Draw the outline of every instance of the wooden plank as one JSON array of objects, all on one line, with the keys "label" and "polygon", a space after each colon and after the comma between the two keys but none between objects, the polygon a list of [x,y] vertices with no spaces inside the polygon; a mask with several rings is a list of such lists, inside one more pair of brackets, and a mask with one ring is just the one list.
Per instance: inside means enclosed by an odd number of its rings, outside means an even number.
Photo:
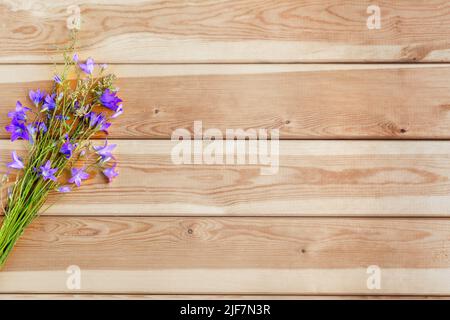
[{"label": "wooden plank", "polygon": [[[120,175],[112,184],[106,184],[103,177],[97,176],[76,191],[62,196],[49,208],[46,214],[85,215],[296,215],[431,216],[450,216],[450,141],[280,141],[279,152],[279,171],[272,175],[262,175],[261,169],[268,165],[241,165],[173,164],[171,156],[172,149],[179,141],[149,140],[112,141],[118,145],[116,154],[118,158]],[[3,140],[0,144],[2,162],[10,161],[10,152],[22,145]],[[233,141],[225,141],[229,145]]]},{"label": "wooden plank", "polygon": [[174,292],[178,294],[190,294],[195,291],[204,294],[224,294],[238,292],[244,294],[272,294],[270,293],[293,295],[297,294],[316,295],[324,293],[335,295],[375,295],[375,291],[382,295],[435,295],[440,296],[449,294],[450,288],[447,280],[450,276],[450,268],[424,268],[396,269],[388,268],[382,269],[385,285],[378,290],[367,289],[367,277],[366,268],[344,269],[304,269],[300,270],[280,269],[213,269],[206,268],[202,269],[176,269],[133,271],[105,270],[84,270],[82,274],[83,285],[80,290],[69,290],[66,284],[68,277],[66,270],[52,271],[42,271],[4,272],[0,273],[0,289],[6,292],[48,292],[61,293],[73,291],[86,292],[125,293],[145,293],[168,294]]},{"label": "wooden plank", "polygon": [[95,1],[72,0],[58,1],[45,0],[27,5],[21,2],[7,1],[0,6],[0,14],[3,18],[0,34],[0,61],[9,63],[16,62],[50,62],[55,52],[55,48],[67,42],[68,34],[67,21],[74,12],[67,9],[73,5],[78,5],[81,11],[82,25],[79,44],[83,55],[92,55],[103,61],[112,62],[265,62],[395,61],[450,61],[450,44],[448,35],[450,30],[450,8],[447,0],[396,0],[380,0],[376,2],[381,11],[381,29],[371,30],[367,27],[368,7],[374,4],[371,0],[320,0],[316,1],[298,0],[275,1],[241,0],[218,1],[212,0],[181,1],[131,0]]},{"label": "wooden plank", "polygon": [[[66,286],[68,275],[65,270],[73,264],[81,269],[81,292],[111,293],[180,294],[333,294],[383,294],[444,295],[450,293],[450,284],[444,280],[450,276],[449,259],[450,221],[446,219],[388,219],[318,218],[173,218],[129,217],[125,218],[100,217],[41,217],[32,224],[18,244],[5,268],[0,274],[0,293],[40,292],[45,293],[73,293]],[[381,289],[373,290],[367,289],[367,266],[378,265],[381,271]]]},{"label": "wooden plank", "polygon": [[[125,112],[111,129],[111,138],[147,138],[168,139],[176,128],[185,128],[192,131],[194,121],[202,121],[204,130],[211,128],[225,129],[278,128],[282,139],[450,139],[450,65],[379,65],[152,65],[115,65],[110,68],[119,75],[118,85],[121,89],[121,96],[124,100]],[[0,116],[0,126],[4,127],[9,119],[5,116],[15,105],[16,100],[26,101],[28,90],[39,87],[50,88],[50,83],[46,80],[52,78],[53,68],[47,65],[2,65],[0,72],[6,76],[0,78]],[[0,129],[0,138],[6,138],[8,133]]]}]

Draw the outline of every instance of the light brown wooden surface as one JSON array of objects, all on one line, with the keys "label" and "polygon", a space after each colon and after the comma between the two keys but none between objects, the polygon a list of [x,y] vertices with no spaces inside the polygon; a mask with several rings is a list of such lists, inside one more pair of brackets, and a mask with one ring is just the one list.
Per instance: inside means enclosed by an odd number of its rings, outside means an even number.
[{"label": "light brown wooden surface", "polygon": [[[261,175],[261,168],[268,167],[264,165],[175,165],[171,158],[171,151],[178,141],[167,141],[119,140],[109,142],[118,144],[116,153],[119,163],[120,176],[111,184],[107,184],[103,177],[96,177],[74,192],[60,197],[45,214],[84,215],[216,215],[263,215],[320,216],[324,215],[381,216],[450,216],[450,158],[449,153],[450,141],[280,141],[279,171],[273,175]],[[0,144],[2,152],[1,158],[4,163],[10,160],[10,153],[21,144],[2,140]]]},{"label": "light brown wooden surface", "polygon": [[[31,226],[18,245],[7,266],[0,275],[0,292],[71,292],[66,286],[66,269],[71,265],[79,265],[83,281],[80,292],[127,293],[199,293],[208,294],[233,293],[347,294],[352,293],[383,294],[449,294],[450,283],[440,280],[450,275],[449,258],[450,222],[446,219],[391,219],[387,220],[352,218],[183,218],[78,217],[42,217]],[[366,284],[367,278],[366,267],[377,264],[381,269],[383,282],[380,290],[368,290]]]},{"label": "light brown wooden surface", "polygon": [[[190,294],[195,291],[205,295],[227,294],[238,292],[242,294],[278,294],[295,295],[301,293],[307,295],[374,295],[375,291],[382,295],[419,295],[448,296],[449,284],[444,280],[450,278],[450,269],[446,268],[407,268],[382,268],[382,278],[385,285],[379,289],[368,289],[367,284],[368,276],[366,268],[343,269],[239,269],[220,269],[204,268],[199,269],[128,270],[84,270],[81,275],[83,283],[80,292],[97,292],[111,294],[129,293],[132,289],[135,294],[155,293],[160,294]],[[66,270],[47,271],[4,272],[0,274],[1,286],[4,292],[31,293],[35,292],[44,293],[66,293],[73,290],[68,289],[66,284],[69,278]]]},{"label": "light brown wooden surface", "polygon": [[[165,66],[143,65],[118,65],[109,68],[119,76],[120,95],[124,101],[125,112],[111,128],[111,138],[169,138],[174,130],[180,128],[192,129],[195,120],[202,121],[204,129],[215,128],[221,129],[276,128],[280,130],[281,138],[294,139],[423,139],[442,139],[450,137],[450,69],[447,65],[224,65],[175,65]],[[0,80],[0,114],[5,114],[15,106],[16,100],[27,101],[28,90],[40,87],[50,87],[50,82],[42,81],[52,78],[52,67],[48,65],[2,65],[0,69],[1,73],[10,75]],[[1,116],[0,126],[4,127],[9,119]],[[0,137],[7,137],[7,133],[1,129]]]},{"label": "light brown wooden surface", "polygon": [[[109,63],[109,69],[118,75],[125,113],[114,122],[109,139],[116,144],[120,175],[111,185],[98,175],[72,193],[49,199],[50,208],[28,228],[0,276],[0,298],[69,298],[219,299],[416,298],[448,298],[450,294],[450,60],[450,3],[445,0],[377,0],[294,0],[272,1],[246,0],[125,0],[40,0],[18,1],[5,0],[0,3],[0,121],[0,173],[13,150],[24,150],[20,143],[10,143],[3,128],[8,122],[6,115],[19,99],[24,103],[30,89],[49,87],[54,71],[52,64],[61,61],[59,49],[68,41],[67,19],[70,5],[80,6],[82,23],[78,44],[80,57]],[[273,175],[261,175],[261,165],[174,165],[170,155],[175,142],[167,141],[176,128],[192,129],[194,121],[202,121],[203,129],[280,129],[279,171]],[[381,30],[367,29],[367,6],[374,4],[381,7]],[[66,286],[70,264],[81,267],[81,290],[71,290]],[[367,266],[381,267],[381,289],[369,290]]]},{"label": "light brown wooden surface", "polygon": [[333,269],[358,268],[378,265],[383,268],[446,268],[450,266],[450,246],[446,242],[450,240],[450,222],[446,219],[431,219],[417,218],[411,219],[393,218],[389,219],[361,218],[233,217],[165,217],[55,217],[43,216],[31,225],[28,233],[24,235],[4,271],[34,271],[63,270],[70,265],[77,265],[83,270],[135,270],[190,269],[210,268],[215,269],[244,269],[248,268],[275,269]]},{"label": "light brown wooden surface", "polygon": [[[66,20],[71,16],[68,6],[79,5],[82,22],[79,45],[83,54],[92,55],[105,62],[244,62],[379,61],[449,61],[450,6],[447,0],[381,0],[376,2],[365,0],[322,0],[313,2],[305,0],[267,1],[251,0],[231,0],[225,1],[205,0],[187,1],[173,0],[169,1],[115,0],[106,2],[102,0],[26,1],[2,1],[0,14],[3,18],[0,33],[0,62],[50,62],[56,47],[64,45],[67,39]],[[381,29],[369,30],[367,26],[367,8],[375,3],[381,10]]]}]

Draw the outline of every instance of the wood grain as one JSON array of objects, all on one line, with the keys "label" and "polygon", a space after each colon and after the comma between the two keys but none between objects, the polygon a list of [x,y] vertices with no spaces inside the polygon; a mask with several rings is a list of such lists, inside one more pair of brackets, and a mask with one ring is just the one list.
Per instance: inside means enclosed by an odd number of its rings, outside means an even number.
[{"label": "wood grain", "polygon": [[[444,279],[450,275],[450,222],[446,219],[382,219],[328,218],[142,218],[42,217],[33,223],[21,239],[4,270],[0,274],[0,293],[39,292],[45,293],[70,292],[65,286],[67,277],[66,270],[71,264],[81,267],[82,285],[80,292],[117,293],[194,293],[217,294],[225,293],[270,294],[449,294],[450,286]],[[381,266],[382,288],[375,291],[366,289],[366,268],[371,265]]]},{"label": "wood grain", "polygon": [[[104,271],[84,270],[83,274],[84,284],[79,292],[96,292],[112,294],[130,292],[136,294],[144,293],[167,294],[174,292],[180,294],[191,294],[195,292],[202,294],[226,294],[238,292],[242,294],[331,295],[375,295],[374,290],[368,289],[366,285],[367,277],[366,268],[344,269],[307,269],[303,270],[277,269],[211,269],[175,269],[134,271]],[[426,295],[447,296],[450,289],[447,280],[450,276],[450,269],[446,268],[435,269],[431,268],[421,269],[417,268],[401,269],[384,268],[382,272],[385,285],[375,292],[381,295]],[[0,287],[6,294],[13,291],[18,293],[31,292],[40,292],[63,293],[76,290],[69,290],[66,285],[68,275],[64,269],[59,271],[43,271],[1,272],[0,277],[1,282]]]},{"label": "wood grain", "polygon": [[[450,139],[450,67],[446,65],[386,65],[191,65],[187,66],[120,65],[112,66],[111,71],[119,75],[118,85],[121,89],[121,96],[124,100],[125,113],[115,121],[110,133],[111,138],[168,139],[175,129],[183,128],[192,131],[194,121],[202,121],[204,131],[210,128],[227,129],[278,128],[283,139]],[[0,71],[5,76],[0,78],[0,115],[0,126],[4,127],[9,119],[5,116],[15,105],[16,100],[27,101],[28,90],[40,87],[46,88],[51,86],[47,80],[52,78],[53,68],[47,65],[2,65]],[[0,138],[7,138],[7,132],[0,129]]]},{"label": "wood grain", "polygon": [[[3,128],[9,119],[5,116],[18,99],[25,102],[29,89],[49,88],[54,71],[52,64],[61,62],[61,49],[68,41],[68,6],[80,6],[82,22],[78,45],[80,55],[110,64],[109,69],[117,74],[126,113],[116,120],[109,137],[111,143],[117,143],[120,176],[109,185],[101,175],[95,175],[81,188],[61,197],[52,195],[48,203],[51,207],[27,229],[0,275],[0,298],[138,299],[227,299],[406,298],[450,298],[450,145],[450,141],[371,141],[375,139],[450,139],[450,64],[450,14],[450,3],[445,0],[380,0],[381,30],[370,30],[366,27],[368,0],[294,0],[272,1],[248,0],[106,0],[35,0],[17,1],[7,0],[0,3],[0,123]],[[280,168],[275,175],[261,175],[261,165],[239,165],[173,164],[170,154],[176,142],[168,140],[174,130],[184,128],[192,133],[194,121],[202,121],[204,129],[280,129]],[[8,143],[6,131],[0,129],[0,174],[14,149],[23,151],[22,143]],[[367,266],[381,267],[381,289],[371,290],[367,288]],[[66,286],[70,264],[81,267],[81,290],[71,290]]]},{"label": "wood grain", "polygon": [[[449,153],[450,141],[281,141],[279,148],[279,171],[273,175],[261,175],[261,169],[268,165],[241,165],[173,164],[170,151],[179,141],[148,140],[109,141],[118,145],[116,153],[119,163],[120,176],[111,184],[107,184],[103,177],[97,176],[72,193],[61,196],[48,210],[45,214],[84,215],[295,215],[444,216],[450,216],[450,157]],[[2,162],[10,162],[10,152],[19,147],[20,143],[15,144],[2,140],[0,144]]]},{"label": "wood grain", "polygon": [[367,0],[320,0],[312,2],[305,0],[268,1],[250,0],[232,0],[222,1],[206,0],[186,1],[175,0],[165,1],[122,0],[102,1],[70,0],[58,1],[42,0],[17,2],[8,0],[1,3],[0,14],[3,18],[0,31],[0,62],[50,62],[57,48],[66,44],[68,36],[67,21],[71,14],[67,11],[70,5],[78,5],[81,11],[82,27],[79,36],[79,45],[83,55],[92,55],[105,62],[275,62],[390,61],[450,61],[450,44],[448,35],[450,28],[450,6],[447,0],[399,0],[395,1],[383,0],[375,2],[381,8],[381,30],[369,30],[366,24],[368,16],[367,9],[374,2]]}]

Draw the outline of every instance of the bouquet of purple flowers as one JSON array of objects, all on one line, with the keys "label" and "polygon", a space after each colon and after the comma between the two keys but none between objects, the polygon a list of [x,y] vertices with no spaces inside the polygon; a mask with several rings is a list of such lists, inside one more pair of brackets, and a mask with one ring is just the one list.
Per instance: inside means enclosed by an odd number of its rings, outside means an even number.
[{"label": "bouquet of purple flowers", "polygon": [[26,228],[40,212],[49,194],[53,192],[70,192],[74,186],[78,187],[92,175],[93,170],[100,170],[109,182],[117,175],[115,157],[111,154],[116,145],[107,143],[107,138],[101,146],[92,144],[91,137],[102,132],[108,134],[111,119],[118,117],[123,111],[121,101],[113,84],[115,75],[105,73],[107,66],[103,64],[97,65],[92,58],[80,62],[77,54],[65,52],[64,57],[64,68],[54,76],[51,92],[47,93],[39,89],[30,91],[28,107],[17,101],[15,110],[8,113],[11,123],[5,128],[11,135],[11,141],[22,140],[27,141],[28,149],[27,154],[22,157],[15,151],[11,154],[12,161],[7,164],[7,170],[2,179],[2,207],[5,216],[0,231],[0,268],[3,266],[14,245]]}]

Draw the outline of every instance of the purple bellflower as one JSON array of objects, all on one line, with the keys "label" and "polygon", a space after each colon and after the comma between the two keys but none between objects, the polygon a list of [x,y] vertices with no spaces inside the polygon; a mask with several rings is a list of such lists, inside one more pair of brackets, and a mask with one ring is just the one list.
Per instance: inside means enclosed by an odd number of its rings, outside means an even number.
[{"label": "purple bellflower", "polygon": [[114,156],[112,155],[112,151],[116,146],[116,144],[112,144],[108,145],[107,142],[107,140],[105,140],[105,144],[102,146],[94,146],[93,148],[102,159],[102,161],[106,162],[110,160],[112,157],[114,160]]},{"label": "purple bellflower", "polygon": [[96,113],[92,111],[85,115],[85,116],[89,121],[89,126],[93,128],[100,126],[104,123],[106,119],[105,118],[101,113]]},{"label": "purple bellflower", "polygon": [[94,66],[95,64],[93,59],[89,57],[86,61],[85,63],[80,63],[78,64],[81,70],[82,70],[87,74],[92,74],[93,70],[94,70]]},{"label": "purple bellflower", "polygon": [[89,126],[93,128],[98,127],[100,131],[103,131],[107,132],[107,130],[111,125],[111,123],[106,122],[106,120],[105,116],[101,113],[90,112],[85,116],[89,121]]},{"label": "purple bellflower", "polygon": [[111,117],[112,119],[116,118],[123,113],[123,108],[122,104],[119,104],[115,112]]},{"label": "purple bellflower", "polygon": [[107,177],[109,182],[113,182],[111,181],[119,174],[116,170],[115,172],[116,164],[113,165],[113,166],[104,170],[103,169],[103,174]]},{"label": "purple bellflower", "polygon": [[67,193],[71,191],[71,190],[70,186],[61,186],[57,188],[57,191],[61,193]]},{"label": "purple bellflower", "polygon": [[37,91],[30,90],[29,93],[29,97],[33,103],[37,106],[42,102],[46,94],[45,91],[41,91],[40,89],[35,90]]},{"label": "purple bellflower", "polygon": [[61,146],[60,153],[64,154],[66,158],[66,159],[70,159],[75,148],[76,148],[76,144],[74,144],[70,143],[70,140],[68,135],[66,135],[66,142]]},{"label": "purple bellflower", "polygon": [[41,166],[39,170],[44,180],[44,181],[49,179],[55,181],[56,181],[56,177],[54,175],[57,171],[57,169],[55,168],[51,168],[51,161],[49,160],[48,159],[44,166]]},{"label": "purple bellflower", "polygon": [[56,101],[55,100],[56,94],[51,94],[53,95],[48,95],[45,97],[44,104],[42,106],[43,110],[52,110],[54,109],[56,105]]},{"label": "purple bellflower", "polygon": [[13,162],[8,163],[7,166],[8,168],[19,169],[19,170],[24,168],[24,164],[22,158],[20,158],[17,154],[15,150],[14,152],[13,150],[12,155]]},{"label": "purple bellflower", "polygon": [[8,113],[8,117],[19,121],[25,121],[26,119],[26,112],[31,110],[32,109],[23,106],[20,102],[21,101],[17,101],[15,111],[12,111]]},{"label": "purple bellflower", "polygon": [[19,122],[17,119],[13,118],[11,122],[8,126],[5,127],[6,131],[11,133],[11,141],[15,141],[16,140],[21,139],[29,141],[30,139],[29,131],[28,130],[24,123]]},{"label": "purple bellflower", "polygon": [[120,98],[116,96],[117,92],[114,92],[108,89],[106,89],[100,97],[99,99],[102,105],[114,111],[115,112],[118,110],[120,102],[123,102]]},{"label": "purple bellflower", "polygon": [[108,134],[108,130],[107,132],[108,129],[111,125],[111,123],[105,122],[103,123],[102,124],[99,130],[102,131],[103,131]]},{"label": "purple bellflower", "polygon": [[26,127],[28,131],[29,135],[29,137],[28,141],[32,144],[34,144],[34,142],[36,135],[38,132],[43,133],[47,132],[47,128],[44,122],[34,122],[32,123],[27,125]]},{"label": "purple bellflower", "polygon": [[84,180],[85,180],[89,178],[89,174],[84,171],[84,168],[72,168],[71,171],[71,178],[69,179],[69,183],[75,183],[79,188],[83,179]]},{"label": "purple bellflower", "polygon": [[38,121],[40,122],[35,122],[33,123],[35,128],[36,128],[36,130],[43,133],[47,132],[47,129],[48,131],[46,124],[44,122]]},{"label": "purple bellflower", "polygon": [[34,122],[32,123],[27,125],[27,129],[28,129],[30,135],[34,135],[38,132],[44,133],[47,132],[47,128],[44,122]]}]

